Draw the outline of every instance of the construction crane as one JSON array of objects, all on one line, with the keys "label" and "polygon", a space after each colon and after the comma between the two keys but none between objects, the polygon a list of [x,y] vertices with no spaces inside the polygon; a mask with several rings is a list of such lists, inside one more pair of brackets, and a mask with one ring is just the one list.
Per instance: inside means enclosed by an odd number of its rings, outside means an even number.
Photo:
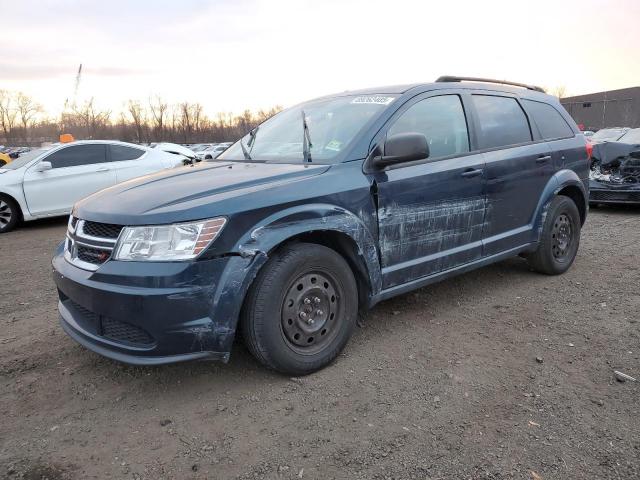
[{"label": "construction crane", "polygon": [[61,115],[60,132],[61,136],[65,132],[66,128],[66,116],[69,114],[68,109],[75,110],[77,105],[77,96],[81,79],[82,71],[82,62],[79,66],[75,79],[75,82],[73,91],[73,95],[71,98],[71,104],[69,98],[65,98],[64,107]]}]

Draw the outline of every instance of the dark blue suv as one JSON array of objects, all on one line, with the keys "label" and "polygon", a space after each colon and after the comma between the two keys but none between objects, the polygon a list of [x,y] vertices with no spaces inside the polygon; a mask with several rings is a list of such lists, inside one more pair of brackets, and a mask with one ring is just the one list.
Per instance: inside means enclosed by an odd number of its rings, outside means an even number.
[{"label": "dark blue suv", "polygon": [[67,236],[54,255],[53,264],[62,327],[70,336],[96,353],[131,364],[148,365],[196,359],[228,359],[236,332],[241,332],[250,351],[265,365],[290,374],[306,374],[327,365],[342,351],[354,329],[359,309],[451,276],[516,255],[525,256],[534,269],[546,274],[562,274],[574,261],[587,211],[589,162],[585,139],[557,99],[532,86],[481,79],[442,77],[434,83],[347,92],[310,101],[281,112],[250,132],[214,161],[138,178],[96,193],[76,204],[69,222]]}]

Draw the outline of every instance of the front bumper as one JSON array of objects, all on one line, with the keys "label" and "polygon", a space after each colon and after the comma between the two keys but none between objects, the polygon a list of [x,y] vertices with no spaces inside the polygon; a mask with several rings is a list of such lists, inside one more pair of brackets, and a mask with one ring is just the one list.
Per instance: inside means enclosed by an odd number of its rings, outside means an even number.
[{"label": "front bumper", "polygon": [[630,188],[628,184],[617,185],[613,184],[609,185],[602,182],[593,181],[590,181],[589,200],[591,203],[614,204],[640,204],[640,185],[634,188]]},{"label": "front bumper", "polygon": [[52,261],[54,278],[59,294],[58,308],[63,329],[74,339],[92,351],[115,360],[137,365],[153,365],[197,359],[209,359],[228,360],[233,342],[240,307],[250,280],[252,259],[233,256],[193,262],[130,262],[108,261],[95,271],[82,270],[64,259],[62,245],[57,250]]}]

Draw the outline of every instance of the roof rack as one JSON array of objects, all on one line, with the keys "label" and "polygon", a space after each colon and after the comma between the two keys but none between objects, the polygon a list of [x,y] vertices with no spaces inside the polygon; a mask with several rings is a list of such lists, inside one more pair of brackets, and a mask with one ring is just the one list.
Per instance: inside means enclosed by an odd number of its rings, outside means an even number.
[{"label": "roof rack", "polygon": [[502,80],[489,79],[485,78],[471,77],[445,76],[441,76],[435,82],[457,82],[468,81],[501,84],[520,87],[544,93],[546,93],[544,89],[540,87],[521,83]]}]

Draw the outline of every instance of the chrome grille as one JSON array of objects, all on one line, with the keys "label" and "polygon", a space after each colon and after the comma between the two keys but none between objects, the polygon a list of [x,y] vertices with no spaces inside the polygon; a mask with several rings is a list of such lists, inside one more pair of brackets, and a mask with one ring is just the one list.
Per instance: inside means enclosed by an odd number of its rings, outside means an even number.
[{"label": "chrome grille", "polygon": [[120,225],[101,223],[89,221],[84,221],[82,231],[86,235],[102,238],[117,239],[123,227]]},{"label": "chrome grille", "polygon": [[71,263],[85,270],[95,270],[110,258],[117,241],[118,236],[124,227],[119,225],[99,223],[84,220],[71,216],[69,220],[67,232],[67,239],[65,243],[65,258]]}]

